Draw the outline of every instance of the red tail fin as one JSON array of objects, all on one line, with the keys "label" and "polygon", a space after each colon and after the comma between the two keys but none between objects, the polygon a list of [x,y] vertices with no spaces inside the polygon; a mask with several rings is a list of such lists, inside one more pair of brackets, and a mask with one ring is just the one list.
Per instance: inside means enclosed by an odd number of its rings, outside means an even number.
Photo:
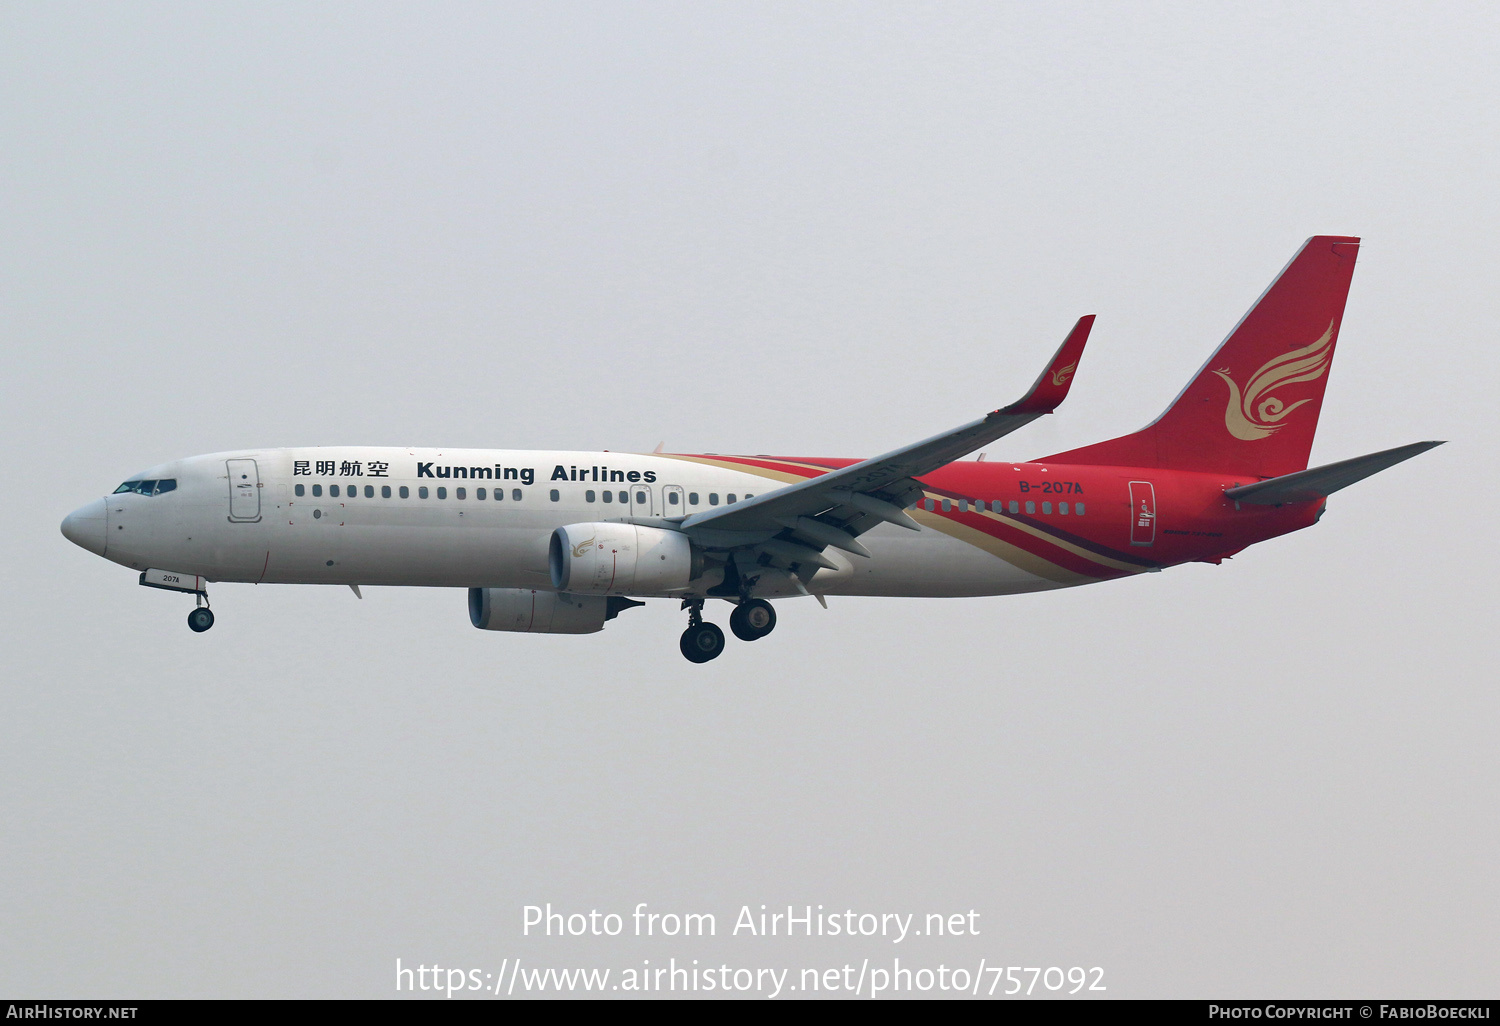
[{"label": "red tail fin", "polygon": [[1309,239],[1190,383],[1158,419],[1139,432],[1049,457],[1048,462],[1157,467],[1274,477],[1306,468],[1358,249],[1358,238],[1320,236]]}]

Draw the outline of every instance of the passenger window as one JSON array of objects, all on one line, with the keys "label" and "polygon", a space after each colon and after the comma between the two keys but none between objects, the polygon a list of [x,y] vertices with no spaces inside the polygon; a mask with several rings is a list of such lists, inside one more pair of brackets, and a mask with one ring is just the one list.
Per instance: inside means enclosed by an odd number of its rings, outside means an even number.
[{"label": "passenger window", "polygon": [[585,501],[591,504],[595,503],[597,498],[595,490],[586,490],[585,495]]},{"label": "passenger window", "polygon": [[977,512],[985,512],[985,500],[975,500],[974,506]]},{"label": "passenger window", "polygon": [[1048,501],[1042,503],[1042,512],[1045,514],[1052,514],[1052,503]]},{"label": "passenger window", "polygon": [[399,497],[403,499],[409,498],[409,490],[408,486],[399,486]]},{"label": "passenger window", "polygon": [[476,489],[476,499],[481,502],[487,498],[487,489],[482,487]]},{"label": "passenger window", "polygon": [[946,513],[952,510],[952,501],[944,497],[941,502],[942,511]]},{"label": "passenger window", "polygon": [[614,493],[611,491],[604,491],[602,497],[604,503],[613,503],[614,497]]},{"label": "passenger window", "polygon": [[[645,504],[647,501],[647,494],[643,491],[637,491],[635,500],[637,504]],[[554,498],[556,493],[554,491]]]},{"label": "passenger window", "polygon": [[1034,501],[1027,501],[1025,504],[1025,510],[1027,514],[1035,514],[1036,510],[1036,505]]},{"label": "passenger window", "polygon": [[312,487],[312,493],[314,497],[321,497],[322,493],[322,488],[321,484],[314,484]]},{"label": "passenger window", "polygon": [[627,491],[622,490],[618,494],[618,501],[623,504],[629,501]]},{"label": "passenger window", "polygon": [[176,489],[177,483],[175,479],[163,479],[158,482],[155,493],[159,495]]},{"label": "passenger window", "polygon": [[436,489],[438,499],[443,500],[447,499],[447,491],[446,487],[441,486]]},{"label": "passenger window", "polygon": [[719,495],[716,493],[709,493],[708,499],[711,506],[717,506],[719,503]]},{"label": "passenger window", "polygon": [[668,491],[667,495],[668,503],[671,505],[677,505],[679,502],[679,494],[675,491]]},{"label": "passenger window", "polygon": [[560,494],[558,489],[550,489],[550,499],[552,502],[556,502],[560,501]]},{"label": "passenger window", "polygon": [[340,493],[340,489],[339,485],[335,484],[329,487],[329,493],[330,497],[339,497]]},{"label": "passenger window", "polygon": [[1067,515],[1069,512],[1069,503],[1065,502],[1060,502],[1058,505],[1058,510],[1061,515]]},{"label": "passenger window", "polygon": [[1015,514],[1019,513],[1019,503],[1015,500],[1010,500],[1008,507],[1010,514]]},{"label": "passenger window", "polygon": [[297,497],[302,497],[305,493],[305,486],[301,483],[299,483],[294,486],[294,492]]},{"label": "passenger window", "polygon": [[455,496],[457,500],[466,500],[466,488],[460,487],[455,489]]},{"label": "passenger window", "polygon": [[737,501],[735,493],[728,493],[726,497],[726,502],[731,505]]},{"label": "passenger window", "polygon": [[699,505],[699,494],[695,492],[688,494],[688,502],[692,505]]},{"label": "passenger window", "polygon": [[517,488],[512,490],[512,499],[515,501],[521,501],[523,494],[521,489]]},{"label": "passenger window", "polygon": [[923,506],[927,511],[932,511],[936,509],[936,501],[931,498],[927,498],[922,501]]},{"label": "passenger window", "polygon": [[418,497],[421,499],[427,499],[429,496],[429,491],[427,486],[420,486],[418,490]]},{"label": "passenger window", "polygon": [[364,486],[365,498],[374,498],[374,488],[371,484]]},{"label": "passenger window", "polygon": [[498,487],[493,490],[493,501],[504,501],[505,494],[504,489]]},{"label": "passenger window", "polygon": [[1085,504],[1080,502],[1081,503],[1075,503],[1074,507],[1076,515],[1081,516],[1085,515]]},{"label": "passenger window", "polygon": [[391,489],[389,485],[383,485],[381,488],[381,497],[387,499],[391,498]]}]

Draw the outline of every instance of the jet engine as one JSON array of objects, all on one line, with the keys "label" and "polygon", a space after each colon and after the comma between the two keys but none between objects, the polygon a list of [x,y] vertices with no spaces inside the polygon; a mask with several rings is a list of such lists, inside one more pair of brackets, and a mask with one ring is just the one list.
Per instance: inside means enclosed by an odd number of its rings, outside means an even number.
[{"label": "jet engine", "polygon": [[663,595],[687,590],[690,581],[703,573],[702,555],[681,532],[629,524],[596,522],[568,525],[555,530],[550,540],[549,559],[552,584],[558,590],[580,595]]},{"label": "jet engine", "polygon": [[580,596],[527,589],[495,588],[469,588],[469,610],[472,624],[478,629],[535,633],[578,634],[593,633],[602,630],[606,620],[611,619],[625,608],[644,604],[617,597]]}]

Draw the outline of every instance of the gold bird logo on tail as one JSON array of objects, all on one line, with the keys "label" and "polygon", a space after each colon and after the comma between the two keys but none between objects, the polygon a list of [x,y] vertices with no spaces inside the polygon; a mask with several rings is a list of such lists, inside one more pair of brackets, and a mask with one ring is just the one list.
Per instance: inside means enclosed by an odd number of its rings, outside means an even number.
[{"label": "gold bird logo on tail", "polygon": [[1287,404],[1270,393],[1288,385],[1315,380],[1325,373],[1332,360],[1334,326],[1331,322],[1322,337],[1310,345],[1294,349],[1267,362],[1250,378],[1243,391],[1225,369],[1212,371],[1228,385],[1230,393],[1225,412],[1225,425],[1230,434],[1239,439],[1249,441],[1266,438],[1278,431],[1292,412],[1311,401],[1312,397]]},{"label": "gold bird logo on tail", "polygon": [[1055,369],[1051,375],[1052,384],[1059,387],[1065,384],[1073,374],[1077,365],[1077,360],[1063,367]]}]

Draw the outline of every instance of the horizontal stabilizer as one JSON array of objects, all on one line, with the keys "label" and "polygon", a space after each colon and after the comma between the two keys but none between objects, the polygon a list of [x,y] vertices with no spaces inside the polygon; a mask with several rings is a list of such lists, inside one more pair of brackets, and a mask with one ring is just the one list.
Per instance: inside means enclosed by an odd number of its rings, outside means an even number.
[{"label": "horizontal stabilizer", "polygon": [[1223,494],[1239,503],[1261,505],[1277,505],[1321,499],[1341,489],[1444,443],[1440,441],[1424,441],[1228,489]]}]

